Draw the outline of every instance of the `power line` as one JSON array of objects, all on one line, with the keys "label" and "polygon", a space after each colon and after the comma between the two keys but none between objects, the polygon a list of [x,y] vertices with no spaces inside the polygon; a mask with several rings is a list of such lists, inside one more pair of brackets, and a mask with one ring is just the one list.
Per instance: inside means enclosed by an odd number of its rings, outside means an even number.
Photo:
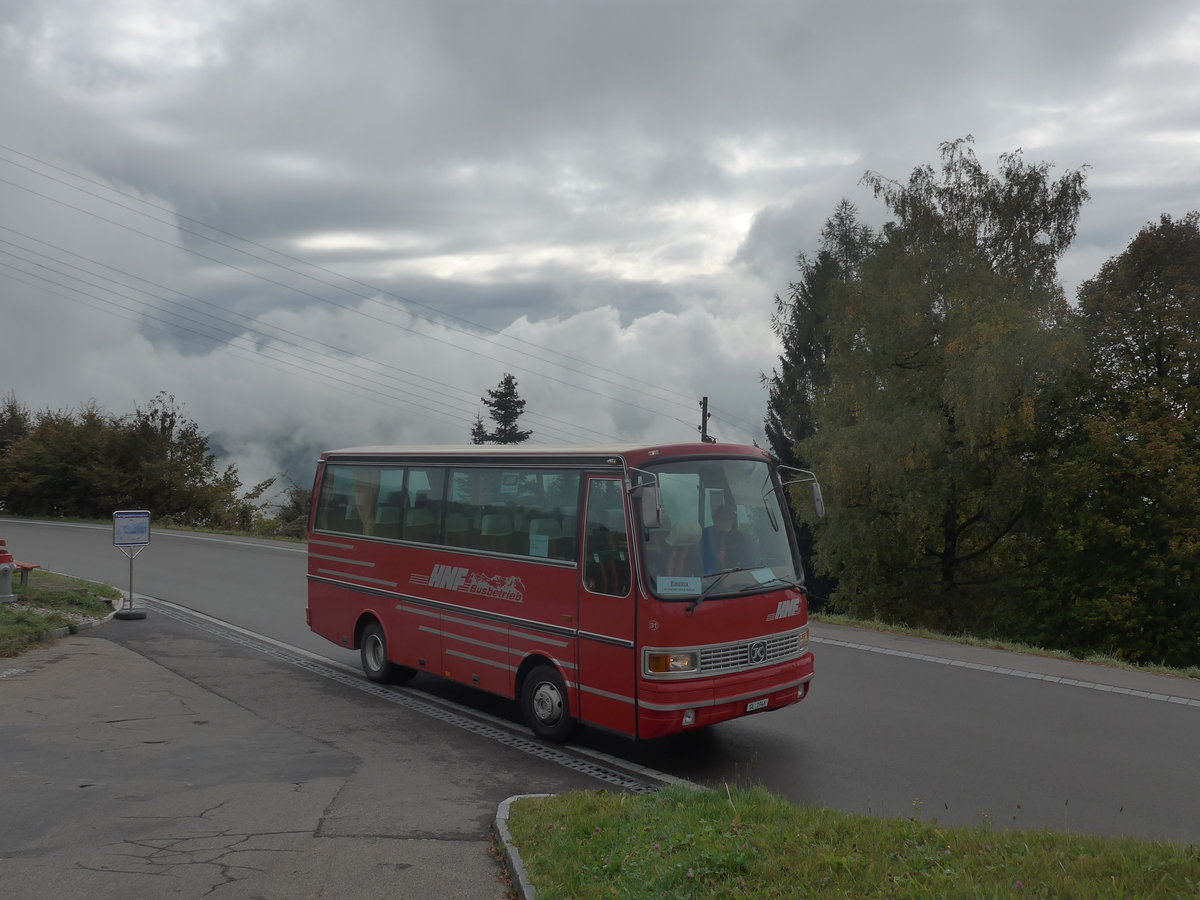
[{"label": "power line", "polygon": [[[446,398],[457,403],[479,404],[480,398],[467,391],[453,387],[399,367],[306,336],[277,325],[266,325],[259,320],[241,313],[226,309],[218,304],[176,290],[7,227],[0,225],[0,229],[72,257],[217,310],[221,315],[197,311],[197,313],[214,319],[224,325],[237,326],[225,317],[233,316],[246,321],[247,327],[264,339],[294,347],[302,352],[306,349],[293,341],[282,339],[268,330],[295,338],[319,348],[328,354],[338,354],[364,360],[377,366],[435,384],[433,388],[415,384],[407,379],[390,376],[395,380],[418,390]],[[123,283],[32,249],[0,239],[0,243],[19,249],[55,263],[137,292],[169,304],[177,303],[167,297]],[[527,417],[530,422],[554,433],[559,425],[581,434],[588,433],[603,440],[613,440],[610,435],[539,413],[529,413]],[[367,366],[347,359],[343,363],[373,375],[379,374]],[[458,392],[459,398],[437,388],[444,387]],[[57,274],[81,280],[67,273],[51,268]],[[89,286],[104,290],[112,290],[86,281]],[[22,260],[33,265],[42,265],[29,260]],[[226,331],[222,333],[237,336],[235,332]],[[191,322],[196,320],[181,316]],[[548,429],[544,423],[552,423]]]},{"label": "power line", "polygon": [[[414,300],[396,295],[369,284],[333,271],[324,267],[274,249],[145,200],[84,176],[1,144],[0,148],[46,167],[63,173],[104,190],[127,198],[137,203],[160,211],[281,257],[362,287],[379,294],[389,296],[406,305],[415,306],[502,337],[534,348],[543,353],[550,354],[627,380],[651,389],[691,400],[690,396],[661,385],[654,385],[604,367],[512,335],[507,335],[456,315],[450,314]],[[114,201],[34,169],[6,159],[9,164],[54,182],[125,210],[200,238],[222,247],[285,270],[294,275],[309,279],[327,287],[331,287],[372,303],[383,305],[375,297],[358,293],[280,264],[274,261],[212,238],[205,234],[188,229],[180,228],[175,222],[158,219],[138,209]],[[278,286],[333,305],[350,312],[366,315],[359,310],[337,304],[328,299],[245,270],[228,262],[205,255],[114,221],[107,218],[32,190],[24,186],[0,179],[5,183],[66,206],[136,233],[192,253],[200,257]],[[626,385],[567,367],[563,367],[576,374],[591,378],[624,390],[635,390]],[[528,368],[520,370],[579,389],[589,390]],[[462,332],[444,322],[410,312],[413,317],[435,323]],[[651,395],[638,389],[635,393],[641,393],[653,399],[680,405],[677,401]],[[500,347],[496,341],[489,340],[468,332],[463,332],[469,337]],[[609,397],[618,402],[628,402]],[[395,323],[387,323],[403,328]],[[636,404],[628,404],[644,409]]]},{"label": "power line", "polygon": [[[125,224],[10,181],[0,178],[0,183],[10,186],[162,244],[175,248],[231,269],[245,275],[312,298],[343,310],[408,332],[459,350],[465,349],[450,341],[427,334],[423,334],[412,328],[377,317],[278,281],[142,231]],[[610,401],[656,415],[663,415],[659,411],[573,383],[549,376],[530,368],[483,354],[475,354],[502,364],[506,368],[531,374],[604,398]]]}]

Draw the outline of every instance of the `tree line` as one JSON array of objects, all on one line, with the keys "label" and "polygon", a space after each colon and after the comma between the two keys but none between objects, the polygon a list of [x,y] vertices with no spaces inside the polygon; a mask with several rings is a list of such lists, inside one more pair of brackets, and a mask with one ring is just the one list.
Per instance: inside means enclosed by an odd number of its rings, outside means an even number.
[{"label": "tree line", "polygon": [[[111,415],[92,401],[76,409],[32,411],[11,392],[0,400],[0,508],[11,514],[41,517],[107,518],[117,509],[148,509],[159,524],[280,536],[304,537],[313,492],[283,475],[267,479],[244,491],[235,464],[219,469],[209,439],[170,394],[163,392],[129,415]],[[472,444],[525,442],[533,432],[517,427],[525,406],[513,375],[506,373],[496,388],[481,399],[496,427],[488,430],[478,414],[471,429]],[[282,479],[284,488],[273,502],[264,498]]]},{"label": "tree line", "polygon": [[1200,225],[1197,212],[1148,224],[1068,302],[1056,272],[1088,197],[1083,170],[1052,178],[1048,164],[1029,164],[1019,151],[1001,156],[996,172],[985,170],[967,138],[941,145],[939,166],[919,166],[903,183],[869,172],[862,182],[892,215],[879,230],[863,225],[855,205],[844,199],[826,222],[815,254],[797,256],[799,277],[776,302],[771,324],[783,348],[768,383],[766,435],[781,460],[818,472],[825,490],[827,519],[798,521],[816,608],[913,626],[1017,640],[1079,653],[1098,652],[1140,663],[1200,665]]},{"label": "tree line", "polygon": [[112,415],[91,401],[73,410],[30,411],[11,391],[0,403],[0,495],[7,513],[41,517],[107,518],[117,509],[149,509],[158,524],[292,536],[303,535],[311,492],[288,480],[281,500],[269,504],[262,498],[278,479],[270,478],[244,491],[235,465],[219,469],[208,438],[168,393],[161,393],[129,415]]}]

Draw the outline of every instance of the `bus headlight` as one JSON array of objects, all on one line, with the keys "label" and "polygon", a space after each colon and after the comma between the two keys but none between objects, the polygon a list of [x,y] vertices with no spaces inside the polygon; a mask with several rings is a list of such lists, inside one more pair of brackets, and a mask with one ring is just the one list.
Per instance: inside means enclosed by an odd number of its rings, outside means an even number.
[{"label": "bus headlight", "polygon": [[646,657],[646,669],[649,674],[668,674],[694,672],[698,670],[699,663],[698,654],[694,652],[676,652],[661,651],[648,653]]}]

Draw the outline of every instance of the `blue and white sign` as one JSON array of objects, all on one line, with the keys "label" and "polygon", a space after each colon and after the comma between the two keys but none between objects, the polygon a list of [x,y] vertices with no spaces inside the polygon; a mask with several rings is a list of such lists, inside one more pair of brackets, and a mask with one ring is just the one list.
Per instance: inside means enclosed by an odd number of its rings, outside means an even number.
[{"label": "blue and white sign", "polygon": [[113,512],[113,542],[116,547],[138,547],[148,545],[150,541],[150,512],[146,510],[126,510]]}]

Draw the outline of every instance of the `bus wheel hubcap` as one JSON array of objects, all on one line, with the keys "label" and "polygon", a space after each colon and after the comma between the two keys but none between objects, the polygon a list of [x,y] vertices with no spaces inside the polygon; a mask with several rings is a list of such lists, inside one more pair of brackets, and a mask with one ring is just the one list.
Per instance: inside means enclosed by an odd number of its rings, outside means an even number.
[{"label": "bus wheel hubcap", "polygon": [[369,642],[367,647],[368,655],[368,659],[373,669],[378,669],[382,664],[382,646],[380,641],[376,638],[372,638]]},{"label": "bus wheel hubcap", "polygon": [[563,703],[561,695],[554,685],[547,683],[540,683],[534,692],[533,703],[534,710],[539,720],[545,723],[553,723],[559,720],[563,711]]}]

